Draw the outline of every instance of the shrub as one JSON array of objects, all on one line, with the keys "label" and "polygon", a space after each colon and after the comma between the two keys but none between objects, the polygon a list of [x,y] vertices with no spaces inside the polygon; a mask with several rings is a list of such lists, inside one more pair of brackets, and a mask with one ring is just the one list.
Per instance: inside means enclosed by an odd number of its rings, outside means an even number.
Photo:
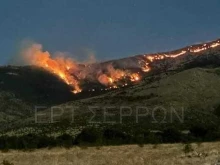
[{"label": "shrub", "polygon": [[29,135],[25,135],[19,138],[21,139],[19,139],[21,142],[21,146],[22,144],[21,148],[22,147],[25,149],[36,149],[38,146],[38,140],[37,136],[32,134],[27,134]]},{"label": "shrub", "polygon": [[1,138],[0,136],[0,148],[1,150],[6,149],[6,140],[7,142],[6,137],[2,136]]},{"label": "shrub", "polygon": [[205,136],[207,135],[208,131],[205,127],[200,125],[195,125],[197,126],[193,126],[190,128],[190,132],[194,137],[204,139]]},{"label": "shrub", "polygon": [[67,134],[64,134],[56,138],[57,144],[60,146],[67,147],[65,148],[70,148],[73,144],[74,140],[73,140],[72,136],[71,136]]},{"label": "shrub", "polygon": [[183,148],[184,153],[188,153],[193,151],[192,145],[190,144],[185,144],[184,149]]},{"label": "shrub", "polygon": [[10,161],[4,160],[3,161],[1,164],[4,165],[13,165],[15,164],[8,162]]},{"label": "shrub", "polygon": [[101,142],[102,137],[101,133],[98,129],[94,128],[85,128],[75,139],[75,144],[100,144]]},{"label": "shrub", "polygon": [[147,137],[146,135],[145,142],[145,143],[156,144],[162,143],[163,140],[161,134],[159,133],[150,133],[150,135],[149,133]]},{"label": "shrub", "polygon": [[163,142],[168,143],[166,142],[170,143],[173,143],[180,142],[182,138],[182,136],[181,132],[174,128],[168,128],[164,130],[162,134]]},{"label": "shrub", "polygon": [[214,110],[214,114],[219,117],[220,117],[220,105]]},{"label": "shrub", "polygon": [[121,144],[130,143],[131,140],[131,136],[125,133],[120,130],[111,128],[108,128],[104,130],[103,133],[103,139],[106,144],[112,144],[116,145],[117,144]]},{"label": "shrub", "polygon": [[38,137],[38,142],[37,147],[39,148],[43,148],[47,147],[56,146],[57,144],[56,139],[52,137],[48,137],[48,136],[43,135]]}]

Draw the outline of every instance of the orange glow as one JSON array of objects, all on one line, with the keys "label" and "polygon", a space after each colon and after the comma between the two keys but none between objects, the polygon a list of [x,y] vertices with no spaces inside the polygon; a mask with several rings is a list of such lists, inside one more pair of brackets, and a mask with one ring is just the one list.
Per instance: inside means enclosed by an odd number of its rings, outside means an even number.
[{"label": "orange glow", "polygon": [[172,54],[168,54],[170,55],[165,54],[165,57],[174,58],[175,58],[182,55],[186,53],[188,51],[181,51],[180,53]]},{"label": "orange glow", "polygon": [[140,79],[140,78],[139,74],[135,73],[134,73],[130,75],[130,79],[132,82],[137,81],[141,80]]},{"label": "orange glow", "polygon": [[111,78],[109,78],[109,82],[112,83],[113,83],[113,79]]},{"label": "orange glow", "polygon": [[146,58],[152,62],[154,61],[154,57],[152,56],[147,56]]},{"label": "orange glow", "polygon": [[209,47],[214,48],[218,46],[220,46],[220,42],[219,44],[220,41],[216,42],[218,43],[214,43]]},{"label": "orange glow", "polygon": [[[124,68],[126,66],[123,66],[124,70],[114,68],[112,64],[107,65],[103,70],[94,69],[86,65],[82,65],[86,67],[79,67],[79,64],[72,59],[68,58],[60,57],[52,58],[49,52],[42,50],[42,46],[39,44],[34,44],[27,49],[22,52],[25,60],[31,65],[35,65],[41,67],[50,72],[56,75],[61,79],[67,84],[72,87],[74,93],[78,93],[82,91],[79,80],[83,80],[86,79],[89,72],[87,72],[91,70],[93,78],[89,75],[91,79],[99,82],[109,88],[102,88],[106,90],[112,89],[116,89],[120,87],[117,83],[122,80],[125,82],[122,86],[124,87],[128,85],[127,78],[132,82],[136,82],[141,80],[140,72],[136,73]],[[165,54],[164,53],[158,54],[144,55],[138,63],[137,68],[141,68],[142,72],[150,72],[152,68],[150,64],[158,60],[163,60],[167,58],[176,58],[180,56],[184,55],[188,53],[192,54],[195,53],[195,54],[206,50],[220,46],[220,40],[210,43],[187,47],[184,49],[178,51],[172,52]]]},{"label": "orange glow", "polygon": [[203,51],[207,49],[207,47],[202,47],[204,48],[199,48],[191,49],[190,52],[197,53]]},{"label": "orange glow", "polygon": [[148,63],[146,63],[146,65],[141,68],[143,72],[149,72],[151,70],[149,66],[148,67]]},{"label": "orange glow", "polygon": [[50,52],[43,52],[42,50],[42,46],[38,44],[33,44],[32,46],[27,49],[23,52],[25,60],[29,62],[32,65],[36,65],[45,69],[55,74],[61,78],[64,82],[74,88],[73,93],[76,93],[81,92],[78,81],[74,78],[68,70],[66,66],[67,66],[70,68],[76,68],[77,63],[76,65],[71,59],[66,59],[62,57],[52,59],[49,53]]}]

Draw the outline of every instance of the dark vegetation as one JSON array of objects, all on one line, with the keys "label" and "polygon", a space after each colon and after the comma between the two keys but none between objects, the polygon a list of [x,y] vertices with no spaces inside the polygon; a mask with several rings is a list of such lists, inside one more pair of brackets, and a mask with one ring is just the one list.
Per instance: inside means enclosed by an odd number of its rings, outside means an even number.
[{"label": "dark vegetation", "polygon": [[190,127],[188,132],[181,131],[174,127],[175,126],[168,127],[160,131],[158,130],[150,130],[142,128],[137,125],[132,128],[128,128],[125,126],[115,125],[102,128],[90,127],[84,128],[78,135],[74,137],[66,133],[64,133],[57,137],[50,136],[43,134],[30,134],[19,136],[10,136],[2,135],[0,138],[0,149],[3,151],[7,151],[8,149],[29,150],[48,147],[48,148],[55,147],[62,147],[69,148],[73,146],[92,146],[113,145],[136,144],[141,146],[145,144],[175,143],[186,143],[184,150],[185,152],[189,152],[191,149],[188,144],[192,142],[196,142],[200,143],[203,142],[216,141],[220,140],[220,129],[212,129],[205,127],[201,125],[195,125]]}]

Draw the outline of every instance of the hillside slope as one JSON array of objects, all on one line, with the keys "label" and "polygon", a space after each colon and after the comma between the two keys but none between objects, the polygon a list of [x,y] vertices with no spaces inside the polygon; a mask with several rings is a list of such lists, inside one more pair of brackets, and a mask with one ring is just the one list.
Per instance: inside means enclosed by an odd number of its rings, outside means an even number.
[{"label": "hillside slope", "polygon": [[[147,115],[140,117],[138,121],[139,126],[150,129],[161,129],[167,125],[174,125],[181,129],[187,129],[189,125],[196,124],[211,125],[219,121],[218,117],[213,112],[216,107],[220,104],[220,68],[194,68],[176,72],[168,72],[165,74],[153,75],[148,77],[140,84],[110,92],[102,95],[90,98],[68,102],[57,107],[63,108],[64,112],[61,116],[57,116],[53,119],[61,122],[72,119],[72,115],[74,115],[74,122],[70,129],[75,128],[78,130],[81,126],[87,126],[93,124],[91,121],[101,126],[107,124],[111,124],[112,120],[114,124],[121,123],[120,108],[125,107],[123,120],[122,124],[126,124],[126,128],[130,125],[136,124],[137,107],[143,107],[143,112],[140,108],[140,114],[145,114],[147,109]],[[51,109],[50,108],[44,112],[48,115],[46,122],[50,122]],[[104,118],[105,108],[108,108],[107,113],[114,115],[105,117]],[[183,119],[183,121],[177,120],[176,115],[173,110]],[[70,110],[71,107],[76,108],[73,114]],[[131,109],[132,113],[129,115],[130,111],[125,109]],[[34,118],[32,117],[32,123],[34,122]],[[92,112],[90,107],[93,107]],[[63,129],[69,129],[66,127]]]},{"label": "hillside slope", "polygon": [[[86,106],[116,106],[145,106],[152,107],[159,106],[170,107],[170,106],[179,108],[183,107],[187,109],[195,108],[199,110],[203,110],[208,111],[212,110],[213,106],[217,105],[220,101],[220,85],[219,87],[220,79],[220,68],[195,68],[186,70],[168,75],[164,74],[148,77],[144,81],[137,85],[127,88],[122,89],[115,91],[99,96],[82,100],[69,102],[61,106],[69,105]],[[153,82],[149,82],[153,80],[154,78]]]},{"label": "hillside slope", "polygon": [[[152,123],[152,113],[159,108],[158,112],[155,114],[162,122],[165,112],[166,118],[172,111],[172,107],[180,115],[184,109],[184,115],[185,123],[197,121],[201,123],[213,122],[217,119],[212,111],[219,105],[220,91],[220,75],[220,48],[210,48],[198,53],[192,52],[197,50],[197,46],[177,50],[177,53],[185,50],[189,50],[184,55],[173,58],[158,59],[157,55],[153,54],[155,59],[150,65],[151,71],[141,75],[142,79],[133,83],[129,83],[125,86],[120,86],[116,88],[105,87],[109,90],[104,90],[103,85],[93,82],[87,81],[83,82],[86,90],[74,95],[71,91],[71,87],[69,86],[56,76],[40,68],[32,66],[20,67],[4,67],[0,68],[0,90],[11,93],[13,97],[22,100],[20,101],[29,112],[34,110],[33,106],[38,105],[46,105],[47,108],[60,104],[64,111],[63,117],[61,115],[61,120],[72,117],[72,113],[64,108],[70,106],[74,106],[79,107],[75,114],[75,124],[80,125],[88,125],[89,120],[93,114],[89,111],[89,106],[98,106],[98,111],[96,115],[99,122],[103,122],[104,107],[109,106],[114,107],[109,111],[115,115],[112,120],[120,121],[120,107],[129,105],[133,113],[125,120],[130,123],[135,123],[136,107],[144,106],[148,110],[150,114],[141,120],[151,127]],[[33,112],[32,117],[28,116],[28,120],[15,120],[15,125],[20,126],[20,123],[25,123],[34,120]],[[109,62],[113,64],[115,61],[119,65],[130,58]],[[14,114],[22,114],[23,108],[14,110]],[[130,61],[134,58],[138,60],[147,56],[131,56]],[[50,118],[51,112],[49,108],[44,112],[48,113],[48,118]],[[11,110],[7,111],[3,108],[0,110],[5,113],[9,112],[11,116]],[[203,50],[204,45],[199,46],[199,49]],[[169,54],[170,57],[175,51]],[[98,65],[105,65],[105,62]],[[11,104],[10,102],[5,104]]]},{"label": "hillside slope", "polygon": [[42,104],[51,105],[57,104],[70,100],[73,95],[70,91],[70,89],[68,85],[67,85],[61,80],[54,75],[46,71],[41,68],[32,66],[25,66],[21,67],[15,66],[6,66],[4,67],[0,67],[0,91],[5,91],[13,93],[16,97],[23,100],[31,105],[39,105],[37,104],[44,105]]}]

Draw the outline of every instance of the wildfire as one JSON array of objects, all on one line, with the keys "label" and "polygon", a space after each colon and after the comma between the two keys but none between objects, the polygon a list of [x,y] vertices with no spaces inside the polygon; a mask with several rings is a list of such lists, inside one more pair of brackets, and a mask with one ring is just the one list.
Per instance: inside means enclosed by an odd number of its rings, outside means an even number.
[{"label": "wildfire", "polygon": [[[25,60],[28,64],[32,65],[36,65],[43,68],[56,75],[61,79],[67,84],[73,88],[73,93],[78,93],[82,91],[79,80],[82,80],[88,78],[88,74],[92,72],[89,76],[93,75],[92,80],[98,81],[102,84],[108,87],[101,90],[118,89],[120,86],[118,86],[118,81],[125,82],[121,86],[124,87],[128,85],[127,79],[132,82],[137,82],[141,80],[140,72],[133,73],[132,71],[124,69],[124,70],[120,69],[116,69],[110,64],[103,70],[92,70],[92,67],[88,66],[89,67],[80,68],[78,63],[73,60],[73,59],[61,57],[52,58],[49,52],[42,50],[42,46],[38,44],[33,44],[32,46],[22,52]],[[183,49],[178,52],[165,54],[164,53],[151,55],[144,55],[139,62],[138,67],[142,69],[143,72],[147,72],[151,71],[150,64],[158,60],[163,60],[167,58],[176,58],[180,56],[184,55],[188,53],[198,53],[204,51],[208,49],[213,48],[220,46],[220,39],[218,41],[201,45],[193,46]],[[91,90],[94,91],[96,90]]]},{"label": "wildfire", "polygon": [[218,46],[220,46],[220,41],[216,42],[218,43],[214,43],[209,47],[214,48]]},{"label": "wildfire", "polygon": [[165,54],[165,57],[174,58],[178,57],[179,56],[183,55],[188,51],[181,51],[180,53],[174,54],[168,54],[170,55]]},{"label": "wildfire", "polygon": [[138,73],[134,73],[130,75],[130,79],[133,83],[135,81],[139,81],[140,79],[140,77]]},{"label": "wildfire", "polygon": [[146,63],[145,66],[142,67],[142,71],[145,72],[149,72],[151,70],[149,66],[148,65],[150,64]]},{"label": "wildfire", "polygon": [[108,78],[110,83],[113,83],[113,79],[112,78]]},{"label": "wildfire", "polygon": [[[148,61],[152,62],[151,63],[157,60],[161,60],[167,58],[176,58],[185,54],[188,52],[194,53],[198,53],[206,50],[210,48],[214,48],[220,46],[220,42],[219,40],[215,42],[210,44],[203,44],[202,46],[194,47],[192,46],[190,47],[186,50],[181,50],[181,52],[169,54],[162,54],[148,55],[144,55],[144,56],[146,60],[147,61],[140,61],[140,66],[143,62],[144,64],[143,66],[142,64],[142,68],[141,66],[143,72],[148,72],[152,69],[149,67],[149,63]],[[131,81],[134,81],[134,79],[131,79]]]},{"label": "wildfire", "polygon": [[153,62],[154,61],[154,57],[152,56],[147,56],[147,59],[151,61],[149,62]]},{"label": "wildfire", "polygon": [[33,44],[32,46],[22,52],[26,61],[28,61],[28,63],[32,65],[36,65],[42,67],[50,72],[55,74],[61,78],[65,83],[69,85],[74,89],[73,92],[74,93],[82,92],[78,82],[71,74],[68,70],[71,68],[76,68],[76,63],[70,59],[65,59],[60,57],[58,58],[52,59],[50,54],[48,53],[50,52],[43,52],[42,50],[42,46],[38,44]]}]

